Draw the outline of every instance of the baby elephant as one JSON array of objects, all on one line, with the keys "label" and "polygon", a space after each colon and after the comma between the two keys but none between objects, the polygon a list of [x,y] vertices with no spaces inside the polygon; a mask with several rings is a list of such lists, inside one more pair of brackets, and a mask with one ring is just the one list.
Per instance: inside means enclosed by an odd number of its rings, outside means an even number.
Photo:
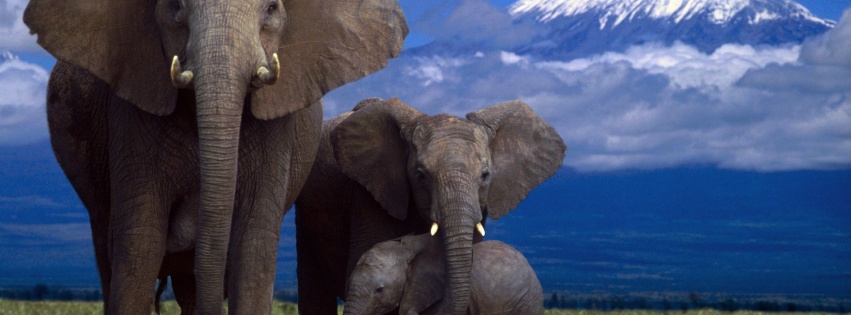
[{"label": "baby elephant", "polygon": [[[426,234],[403,237],[377,244],[363,255],[357,264],[349,280],[348,293],[344,314],[385,314],[397,308],[400,314],[434,314],[446,300],[442,299],[445,278],[444,273],[442,248],[440,239]],[[541,285],[535,273],[522,254],[512,247],[499,241],[485,241],[473,245],[473,263],[471,275],[471,294],[468,314],[543,314],[543,295]]]}]

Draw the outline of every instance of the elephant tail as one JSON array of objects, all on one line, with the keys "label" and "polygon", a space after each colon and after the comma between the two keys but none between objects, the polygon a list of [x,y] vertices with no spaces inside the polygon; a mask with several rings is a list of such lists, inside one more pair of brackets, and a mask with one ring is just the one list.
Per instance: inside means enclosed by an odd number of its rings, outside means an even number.
[{"label": "elephant tail", "polygon": [[158,277],[158,285],[155,296],[155,300],[154,305],[156,314],[161,314],[161,304],[160,306],[161,297],[167,286],[167,282],[168,276],[167,274],[163,274]]}]

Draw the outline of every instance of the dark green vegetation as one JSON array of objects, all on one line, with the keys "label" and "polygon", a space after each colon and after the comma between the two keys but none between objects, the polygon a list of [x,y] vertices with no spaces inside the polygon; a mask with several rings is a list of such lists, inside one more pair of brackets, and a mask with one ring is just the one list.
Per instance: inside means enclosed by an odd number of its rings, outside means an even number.
[{"label": "dark green vegetation", "polygon": [[[13,314],[18,315],[41,314],[59,314],[63,315],[84,314],[96,314],[102,312],[102,304],[98,302],[61,302],[53,301],[39,302],[6,300],[0,299],[0,315]],[[727,312],[709,309],[692,310],[684,312],[676,311],[632,310],[603,311],[589,310],[575,310],[549,309],[544,311],[544,315],[673,315],[677,314],[686,315],[764,315],[768,314],[777,315],[826,315],[831,313],[784,312],[778,313],[771,313],[755,311],[745,311]],[[297,315],[297,309],[295,304],[287,302],[273,301],[272,314],[279,315]],[[179,307],[174,301],[162,303],[162,315],[179,314]],[[338,310],[338,314],[342,314],[341,306]]]},{"label": "dark green vegetation", "polygon": [[709,309],[727,312],[749,311],[760,312],[813,312],[846,313],[851,306],[851,299],[816,295],[801,295],[791,296],[760,294],[740,294],[681,292],[656,292],[623,294],[591,293],[552,292],[544,295],[544,307],[550,309],[568,309],[606,311],[637,310],[650,310],[666,312],[671,311],[687,312],[705,309]]},{"label": "dark green vegetation", "polygon": [[[845,298],[817,296],[734,295],[722,294],[673,292],[669,293],[637,293],[621,295],[599,293],[595,294],[582,294],[566,292],[551,292],[544,295],[545,314],[596,315],[618,315],[622,314],[655,315],[677,314],[698,315],[734,314],[743,315],[807,313],[811,315],[824,314],[847,314],[851,308],[851,299]],[[40,284],[30,287],[12,287],[0,288],[0,315],[7,314],[87,314],[102,313],[102,297],[99,288],[73,288]],[[297,293],[293,290],[277,290],[274,295],[273,314],[296,314]],[[162,314],[179,314],[179,309],[170,290],[163,294]]]},{"label": "dark green vegetation", "polygon": [[[4,300],[0,299],[0,315],[13,314],[17,315],[42,314],[72,315],[79,314],[99,314],[103,313],[103,304],[100,302],[81,302],[59,301],[26,301]],[[272,315],[297,314],[297,308],[295,304],[288,302],[273,301]],[[176,302],[170,301],[162,303],[161,314],[165,315],[176,314],[180,314],[180,309]],[[340,314],[343,308],[340,308]]]}]

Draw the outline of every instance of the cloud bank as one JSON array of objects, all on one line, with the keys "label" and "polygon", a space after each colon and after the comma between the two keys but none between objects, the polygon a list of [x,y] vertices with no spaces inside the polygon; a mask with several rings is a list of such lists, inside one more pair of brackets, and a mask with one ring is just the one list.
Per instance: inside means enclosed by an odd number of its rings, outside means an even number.
[{"label": "cloud bank", "polygon": [[[610,52],[579,59],[536,58],[506,49],[528,43],[536,32],[535,26],[515,23],[507,13],[484,0],[469,0],[458,2],[446,1],[446,5],[424,13],[413,25],[440,42],[482,49],[468,53],[432,49],[407,51],[382,71],[332,92],[326,99],[326,118],[350,109],[358,100],[369,97],[397,97],[429,114],[444,112],[460,115],[507,100],[522,99],[558,130],[569,146],[565,165],[584,171],[667,168],[688,165],[710,165],[723,168],[763,171],[851,168],[851,56],[848,38],[851,34],[851,14],[848,10],[834,29],[799,46],[765,47],[726,45],[708,55],[680,42],[668,47],[652,43],[631,48],[622,53]],[[0,60],[0,145],[17,145],[47,138],[44,102],[48,71],[7,53]],[[20,19],[26,0],[0,0],[0,33],[6,49],[21,51],[38,49]]]},{"label": "cloud bank", "polygon": [[0,145],[13,145],[29,143],[43,139],[48,136],[45,109],[46,89],[49,73],[43,68],[37,65],[25,62],[8,52],[0,52],[0,93]]},{"label": "cloud bank", "polygon": [[27,0],[0,0],[0,43],[2,43],[2,48],[18,52],[27,51],[27,52],[38,51],[42,50],[36,43],[36,37],[29,34],[29,29],[23,22],[22,15],[29,1]]},{"label": "cloud bank", "polygon": [[[437,53],[432,50],[407,51],[385,69],[355,84],[345,86],[326,97],[326,118],[348,110],[360,99],[376,96],[386,98],[397,97],[428,114],[444,112],[460,115],[509,99],[522,99],[558,130],[568,144],[567,166],[583,171],[604,171],[624,169],[650,169],[697,165],[709,165],[730,169],[764,171],[851,168],[851,68],[849,62],[848,34],[851,30],[851,15],[847,11],[835,29],[797,46],[765,47],[725,45],[709,55],[680,42],[669,46],[650,44],[633,47],[622,53],[611,52],[580,59],[562,60],[556,58],[542,59],[493,48],[501,42],[514,40],[513,34],[505,40],[498,29],[478,28],[475,38],[495,38],[476,53]],[[500,20],[498,15],[470,15],[466,25],[473,27],[487,21]],[[462,3],[450,14],[448,20],[456,13],[468,11]],[[480,1],[468,1],[470,6],[481,5]]]}]

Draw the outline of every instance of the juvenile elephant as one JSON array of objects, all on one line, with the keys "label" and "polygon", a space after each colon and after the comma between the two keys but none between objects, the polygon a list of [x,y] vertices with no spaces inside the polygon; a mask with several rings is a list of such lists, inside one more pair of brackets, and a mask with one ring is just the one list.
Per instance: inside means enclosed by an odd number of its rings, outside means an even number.
[{"label": "juvenile elephant", "polygon": [[[299,299],[299,307],[307,314],[333,314],[337,297],[345,299],[346,279],[363,253],[377,243],[412,233],[439,232],[446,259],[446,284],[441,313],[464,314],[469,302],[473,242],[481,240],[485,215],[497,219],[516,207],[529,191],[554,174],[561,165],[567,147],[557,132],[520,101],[505,102],[468,114],[467,120],[444,114],[433,116],[425,115],[398,100],[369,99],[358,104],[355,110],[325,122],[316,161],[296,205]],[[481,233],[473,235],[478,226]]]},{"label": "juvenile elephant", "polygon": [[307,177],[319,140],[322,112],[320,97],[331,89],[384,67],[387,59],[398,55],[408,28],[396,0],[241,0],[30,0],[23,19],[45,49],[58,59],[48,85],[47,110],[52,143],[58,162],[88,210],[106,314],[150,314],[155,278],[170,275],[183,312],[205,314],[221,314],[224,294],[228,296],[230,312],[241,314],[266,314],[270,312],[279,230],[285,211],[290,207]]},{"label": "juvenile elephant", "polygon": [[[443,302],[444,270],[443,250],[436,238],[425,233],[383,242],[378,244],[362,255],[349,279],[347,300],[344,311],[345,315],[383,314],[398,307],[400,314],[434,314]],[[471,300],[467,314],[513,314],[526,315],[543,313],[543,294],[541,285],[534,271],[522,254],[512,247],[502,242],[491,240],[473,244],[473,263],[471,273]]]}]

